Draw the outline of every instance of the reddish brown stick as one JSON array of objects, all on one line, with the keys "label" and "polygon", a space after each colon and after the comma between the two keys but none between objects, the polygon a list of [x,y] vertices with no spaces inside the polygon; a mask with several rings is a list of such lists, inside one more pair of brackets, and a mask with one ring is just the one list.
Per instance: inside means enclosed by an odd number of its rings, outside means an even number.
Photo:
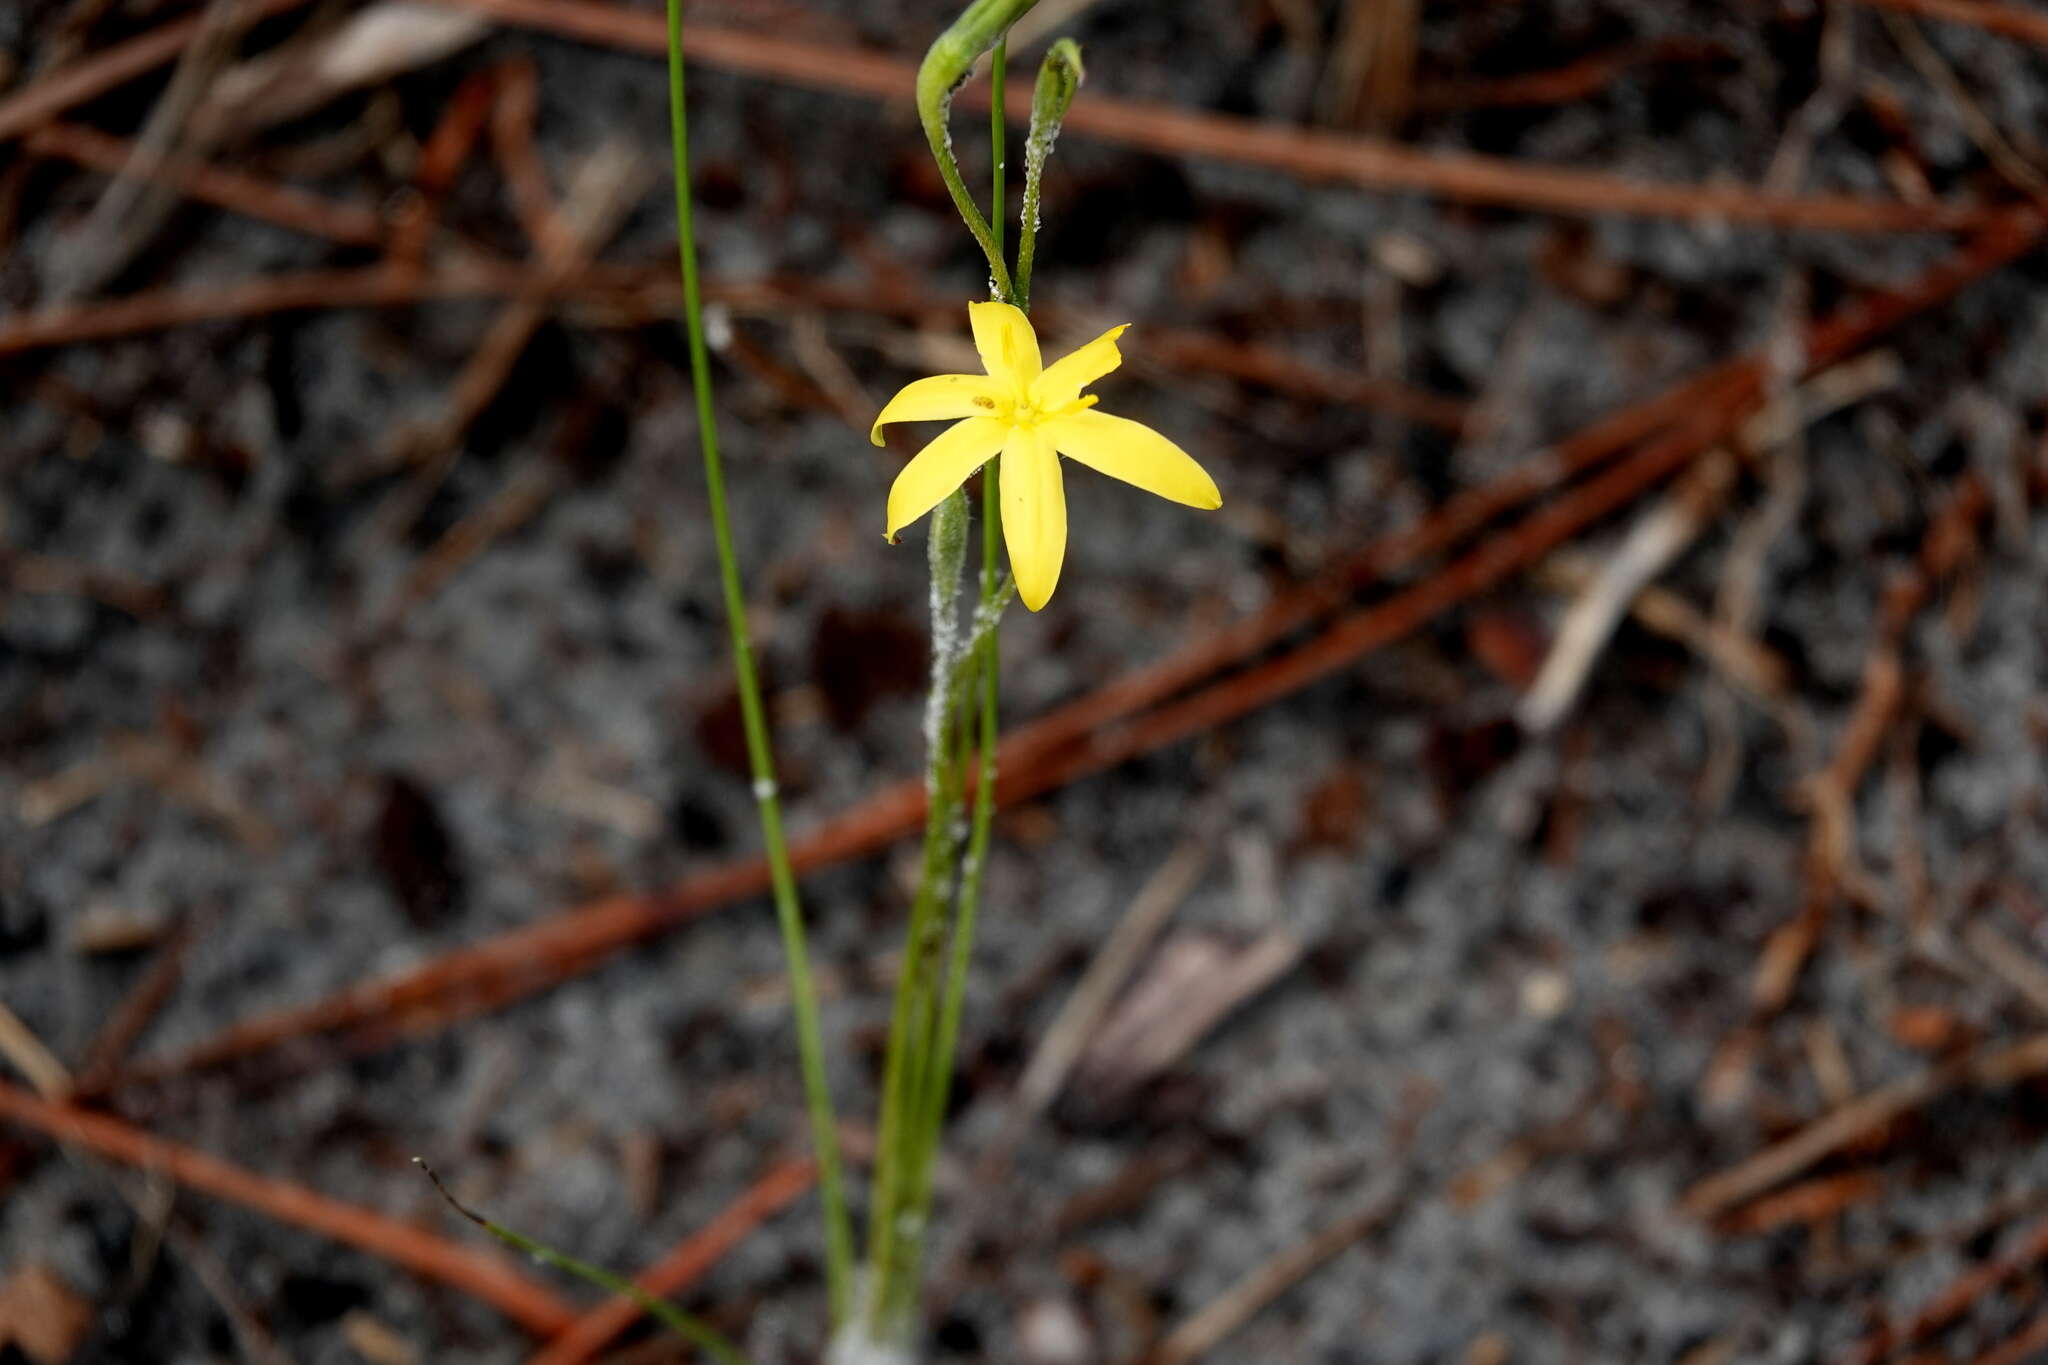
[{"label": "reddish brown stick", "polygon": [[403,1222],[275,1178],[259,1175],[210,1155],[151,1136],[115,1118],[53,1104],[0,1081],[0,1118],[114,1161],[164,1175],[180,1184],[384,1258],[424,1277],[444,1283],[489,1304],[535,1335],[551,1336],[566,1330],[578,1319],[572,1309],[552,1291],[518,1273],[499,1256],[453,1243]]},{"label": "reddish brown stick", "polygon": [[390,261],[406,270],[419,270],[447,196],[468,159],[490,115],[497,86],[497,72],[488,68],[470,73],[441,110],[438,121],[422,147],[413,175],[414,196],[404,203],[396,217],[389,254]]},{"label": "reddish brown stick", "polygon": [[[1067,112],[1064,130],[1165,152],[1232,162],[1375,190],[1411,190],[1474,202],[1571,215],[1612,214],[1700,219],[1790,228],[1861,233],[1968,230],[1986,225],[1996,211],[1972,205],[1919,204],[1836,195],[1784,196],[1737,186],[1672,185],[1562,167],[1542,167],[1472,154],[1420,152],[1391,142],[1085,94]],[[758,34],[696,26],[685,30],[686,53],[697,61],[744,73],[885,101],[908,100],[914,86],[915,64],[899,57]],[[666,53],[666,25],[659,14],[581,0],[441,0],[513,24],[653,56]],[[1032,106],[1029,80],[1013,81],[1005,106],[1021,115]],[[987,91],[972,87],[960,97],[963,108],[986,107]]]},{"label": "reddish brown stick", "polygon": [[2048,46],[2048,15],[2039,10],[1991,0],[1854,0],[1865,7],[1889,9],[1973,27],[2034,44]]},{"label": "reddish brown stick", "polygon": [[[356,205],[336,202],[268,181],[172,155],[142,160],[139,173],[192,199],[329,240],[350,245],[382,245],[388,230],[380,215]],[[136,160],[133,142],[78,125],[54,124],[31,133],[27,145],[33,154],[61,158],[109,175],[124,174]]]},{"label": "reddish brown stick", "polygon": [[72,1096],[101,1093],[153,1021],[170,1000],[183,976],[187,955],[194,938],[193,920],[179,922],[158,948],[148,967],[130,988],[119,1006],[109,1015],[87,1049],[73,1081]]},{"label": "reddish brown stick", "polygon": [[[1764,360],[1758,357],[1733,362],[1599,425],[1500,482],[1454,501],[1415,530],[1365,547],[1323,581],[1284,596],[1266,612],[1055,711],[1012,735],[1002,746],[1000,797],[1014,801],[1244,713],[1330,672],[1504,577],[1638,495],[1720,437],[1764,392]],[[400,977],[357,984],[319,1002],[239,1024],[191,1051],[130,1075],[134,1080],[218,1064],[300,1037],[371,1028],[382,1039],[407,1030],[407,1016],[422,1011],[434,1026],[543,988],[629,945],[766,887],[766,871],[757,859],[717,867],[656,896],[615,896],[449,954]],[[1343,597],[1347,588],[1448,544],[1499,512],[1591,466],[1676,413],[1688,414],[1674,431],[1415,588],[1345,618],[1301,648],[1107,735],[1096,732],[1277,640]],[[2015,213],[1904,291],[1852,305],[1809,332],[1806,368],[1834,363],[2037,244],[2043,225],[2033,215]],[[792,846],[792,861],[803,871],[874,851],[918,826],[923,810],[922,783],[905,781],[885,788]]]},{"label": "reddish brown stick", "polygon": [[[815,1182],[815,1166],[808,1160],[790,1160],[775,1166],[702,1228],[692,1234],[635,1280],[647,1294],[662,1297],[676,1295],[694,1284],[756,1228],[802,1196]],[[584,1365],[642,1316],[644,1311],[634,1300],[616,1297],[583,1315],[529,1360],[528,1365]]]},{"label": "reddish brown stick", "polygon": [[[499,1006],[545,986],[620,948],[766,887],[765,864],[750,859],[702,873],[665,894],[616,896],[450,954],[399,978],[361,983],[313,1005],[251,1020],[168,1062],[139,1068],[130,1079],[219,1065],[294,1037],[361,1029],[358,1047]],[[1252,618],[1203,638],[1160,663],[1139,669],[1025,727],[1003,742],[1001,770],[1021,778],[1034,761],[1276,641],[1326,611],[1364,583],[1455,542],[1497,515],[1611,455],[1687,405],[1711,405],[1742,377],[1743,362],[1737,361],[1606,420],[1485,488],[1457,497],[1418,527],[1375,542],[1319,581],[1284,595]],[[922,821],[924,795],[921,781],[904,781],[888,787],[791,847],[799,872],[876,852]],[[1014,791],[1014,776],[1000,791]]]},{"label": "reddish brown stick", "polygon": [[[12,139],[177,58],[200,31],[205,17],[196,14],[161,26],[87,57],[75,64],[42,77],[0,100],[0,142]],[[310,0],[252,0],[237,20],[252,23],[304,7]]]},{"label": "reddish brown stick", "polygon": [[[609,321],[673,317],[682,304],[672,269],[594,265],[567,281],[546,279],[544,264],[505,261],[473,251],[461,265],[430,273],[418,268],[430,217],[412,214],[395,230],[388,264],[349,270],[324,270],[278,274],[224,285],[171,290],[58,307],[0,321],[0,356],[113,339],[172,327],[324,308],[397,306],[437,299],[490,297],[553,298],[585,303]],[[1223,343],[1182,331],[1164,330],[1156,336],[1155,358],[1170,366],[1206,370],[1285,393],[1385,411],[1423,425],[1458,431],[1466,421],[1466,404],[1404,385],[1313,365],[1270,348]],[[885,295],[874,290],[811,280],[708,281],[705,297],[743,309],[833,309],[918,315],[957,312],[956,302]],[[270,213],[258,198],[242,198],[233,207],[297,228],[314,229],[316,218],[293,214],[290,222]],[[1062,311],[1050,307],[1042,313],[1056,322]]]},{"label": "reddish brown stick", "polygon": [[216,286],[146,293],[113,300],[52,307],[0,322],[0,357],[47,348],[115,338],[177,326],[336,307],[384,307],[436,299],[501,297],[525,289],[530,271],[515,265],[473,260],[428,274],[394,265],[296,272]]},{"label": "reddish brown stick", "polygon": [[1961,1317],[1970,1307],[2008,1281],[2048,1260],[2048,1218],[2029,1226],[2012,1248],[1960,1274],[1895,1331],[1889,1324],[1879,1327],[1843,1357],[1842,1365],[1877,1365],[1894,1351],[1924,1339]]},{"label": "reddish brown stick", "polygon": [[2048,1348],[2048,1313],[2035,1317],[2019,1332],[1974,1358],[1970,1365],[2037,1365]]}]

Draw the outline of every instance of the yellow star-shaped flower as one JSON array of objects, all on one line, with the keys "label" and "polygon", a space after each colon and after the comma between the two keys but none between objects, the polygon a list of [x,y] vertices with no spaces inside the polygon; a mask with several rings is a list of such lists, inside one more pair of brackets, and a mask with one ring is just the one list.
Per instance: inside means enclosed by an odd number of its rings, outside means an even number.
[{"label": "yellow star-shaped flower", "polygon": [[1092,410],[1097,399],[1080,391],[1120,365],[1119,325],[1049,366],[1042,366],[1036,335],[1024,313],[1006,302],[969,303],[971,327],[986,375],[949,374],[918,380],[905,387],[880,411],[870,435],[876,445],[883,444],[882,427],[889,422],[959,419],[903,467],[888,495],[886,535],[892,542],[901,529],[930,510],[999,452],[1002,529],[1020,599],[1035,612],[1051,597],[1060,574],[1068,534],[1060,454],[1167,499],[1203,509],[1221,507],[1217,485],[1190,455],[1145,425]]}]

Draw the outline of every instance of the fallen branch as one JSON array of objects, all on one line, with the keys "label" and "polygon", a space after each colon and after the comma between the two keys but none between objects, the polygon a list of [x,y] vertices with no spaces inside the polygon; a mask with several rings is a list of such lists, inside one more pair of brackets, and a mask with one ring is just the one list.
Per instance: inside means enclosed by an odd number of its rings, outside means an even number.
[{"label": "fallen branch", "polygon": [[[1633,527],[1574,598],[1559,624],[1549,656],[1517,707],[1517,720],[1530,733],[1548,733],[1567,716],[1616,628],[1638,598],[1711,525],[1732,490],[1738,465],[1733,453],[1718,452],[1695,469]],[[1783,441],[1801,427],[1899,382],[1898,358],[1880,352],[1818,375],[1800,392],[1755,414],[1743,427],[1737,444],[1749,454]]]},{"label": "fallen branch", "polygon": [[1323,1228],[1296,1245],[1271,1258],[1171,1331],[1145,1359],[1145,1365],[1186,1365],[1211,1351],[1287,1290],[1341,1252],[1385,1223],[1399,1207],[1399,1196],[1381,1196]]},{"label": "fallen branch", "polygon": [[[1464,201],[1577,216],[1619,214],[1856,233],[1969,230],[1987,226],[1998,210],[1972,205],[1910,203],[1839,195],[1783,196],[1739,186],[1672,185],[1565,167],[1544,167],[1467,153],[1423,153],[1393,142],[1322,132],[1151,103],[1084,94],[1075,101],[1063,122],[1064,132],[1171,153],[1283,171],[1306,180],[1348,183],[1365,189],[1418,191]],[[688,57],[712,66],[874,100],[909,101],[916,64],[901,57],[696,25],[683,35]],[[666,53],[666,31],[660,15],[587,0],[438,0],[511,24],[651,56]],[[1030,107],[1030,82],[1013,81],[1004,103],[1020,117]],[[986,88],[969,87],[958,101],[963,108],[987,108]]]},{"label": "fallen branch", "polygon": [[1863,7],[1891,10],[1972,27],[2048,47],[2048,15],[2036,9],[1992,0],[1852,0]]},{"label": "fallen branch", "polygon": [[[1840,1365],[1878,1365],[1893,1351],[1921,1340],[1961,1317],[1973,1304],[1998,1289],[2005,1282],[2031,1270],[2048,1258],[2048,1218],[2029,1226],[2006,1251],[1956,1276],[1944,1289],[1932,1297],[1903,1327],[1880,1326],[1844,1356]],[[2037,1321],[2021,1337],[2043,1330]]]},{"label": "fallen branch", "polygon": [[134,173],[196,201],[343,244],[371,246],[383,245],[389,228],[377,213],[174,154],[138,163],[134,142],[74,124],[51,124],[29,135],[26,148],[34,155],[61,158],[113,176],[134,165]]},{"label": "fallen branch", "polygon": [[[175,59],[204,32],[204,15],[194,15],[159,27],[83,59],[76,64],[44,76],[0,100],[0,142],[8,141]],[[311,0],[248,0],[237,21],[252,24],[305,7]]]},{"label": "fallen branch", "polygon": [[1695,1184],[1683,1197],[1682,1206],[1691,1215],[1710,1219],[1758,1195],[1940,1097],[1960,1088],[2001,1088],[2048,1071],[2048,1034],[2038,1034],[1987,1055],[1969,1057],[1895,1081],[1837,1108],[1734,1167]]},{"label": "fallen branch", "polygon": [[[1236,717],[1328,674],[1529,565],[1672,473],[1725,436],[1761,399],[1766,361],[1755,356],[1732,361],[1589,429],[1480,489],[1454,499],[1413,529],[1374,542],[1252,616],[1210,634],[1155,665],[1140,668],[1014,732],[1001,746],[998,800],[1021,800]],[[321,1001],[237,1024],[192,1050],[129,1072],[131,1081],[213,1066],[266,1050],[289,1039],[325,1034],[345,1035],[344,1046],[369,1047],[501,1006],[587,969],[615,952],[766,887],[765,865],[749,858],[712,869],[660,894],[612,896],[450,953],[399,976],[357,983]],[[1412,589],[1341,619],[1307,645],[1116,730],[1114,725],[1280,640],[1342,602],[1361,585],[1449,546],[1505,511],[1608,459],[1685,413],[1675,430]],[[2014,215],[1903,291],[1861,301],[1807,332],[1808,369],[1827,368],[2037,244],[2044,225],[2032,215]],[[874,852],[917,827],[924,809],[921,781],[894,783],[792,844],[791,857],[800,872]]]},{"label": "fallen branch", "polygon": [[1752,1004],[1760,1014],[1776,1013],[1789,999],[1838,894],[1868,909],[1881,909],[1883,896],[1857,856],[1853,803],[1906,698],[1904,653],[1906,631],[1943,576],[1941,567],[1955,542],[1989,507],[1984,482],[1968,472],[1957,480],[1953,497],[1924,533],[1918,565],[1898,576],[1883,596],[1878,627],[1866,657],[1858,693],[1826,765],[1801,780],[1796,795],[1812,817],[1805,868],[1805,900],[1799,911],[1769,936],[1752,988]]},{"label": "fallen branch", "polygon": [[213,1156],[154,1137],[116,1118],[57,1105],[0,1082],[0,1119],[109,1159],[166,1177],[177,1183],[381,1257],[426,1278],[452,1286],[492,1306],[530,1332],[551,1336],[568,1329],[577,1319],[573,1310],[550,1290],[518,1273],[500,1258],[464,1248],[411,1225],[288,1182],[257,1174]]},{"label": "fallen branch", "polygon": [[2048,1313],[2035,1317],[2019,1332],[1974,1358],[1970,1365],[2033,1365],[2040,1360],[2042,1351],[2048,1350]]},{"label": "fallen branch", "polygon": [[[418,229],[394,234],[391,262],[357,269],[281,273],[226,285],[161,290],[107,301],[58,306],[0,321],[0,357],[190,325],[328,308],[402,306],[438,300],[496,298],[550,300],[586,325],[633,327],[674,318],[682,303],[672,270],[596,264],[562,278],[544,279],[545,266],[468,251],[458,262],[429,273],[417,267]],[[1150,337],[1149,351],[1161,365],[1207,371],[1295,396],[1380,410],[1414,422],[1455,432],[1466,423],[1464,403],[1419,389],[1310,363],[1270,347],[1225,343],[1183,330],[1161,329]],[[835,310],[920,316],[953,310],[953,304],[816,280],[706,281],[705,297],[742,313]],[[258,193],[236,194],[235,210],[338,240],[327,215],[356,211],[305,195],[301,205],[283,207]],[[1054,326],[1062,315],[1055,306],[1038,310]]]}]

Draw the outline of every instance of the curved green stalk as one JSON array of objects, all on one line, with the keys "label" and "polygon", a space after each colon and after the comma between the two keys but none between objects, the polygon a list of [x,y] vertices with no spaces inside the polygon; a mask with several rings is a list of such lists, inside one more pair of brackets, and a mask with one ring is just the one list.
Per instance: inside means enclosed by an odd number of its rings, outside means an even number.
[{"label": "curved green stalk", "polygon": [[742,1353],[722,1334],[708,1324],[627,1279],[595,1265],[573,1258],[476,1213],[457,1200],[425,1160],[413,1158],[443,1198],[457,1213],[503,1243],[545,1265],[581,1279],[611,1293],[628,1298],[684,1340],[696,1346],[723,1365],[749,1365]]},{"label": "curved green stalk", "polygon": [[1070,38],[1061,38],[1046,52],[1035,83],[1031,118],[1025,146],[1024,168],[1025,174],[1014,292],[1009,301],[1028,312],[1031,280],[1040,215],[1043,172],[1068,109],[1085,76],[1078,45]]},{"label": "curved green stalk", "polygon": [[751,648],[741,581],[733,544],[717,436],[692,217],[680,0],[667,0],[668,54],[679,262],[685,297],[684,309],[708,500],[713,524],[747,751],[777,916],[789,970],[802,1073],[817,1165],[825,1231],[828,1300],[832,1324],[843,1323],[851,1307],[853,1247],[840,1164],[836,1123],[825,1068],[821,1026],[802,917],[783,829],[775,768]]},{"label": "curved green stalk", "polygon": [[[953,94],[966,80],[979,56],[996,45],[1012,24],[1030,9],[1035,0],[973,0],[954,23],[934,40],[920,66],[915,85],[916,108],[934,158],[957,211],[987,257],[993,294],[1000,299],[1009,299],[1014,294],[998,231],[992,228],[967,189],[952,150],[948,121]],[[1000,98],[994,99],[1000,119]]]},{"label": "curved green stalk", "polygon": [[1004,101],[1007,77],[1007,35],[997,39],[992,49],[990,62],[991,102],[990,108],[993,188],[989,220],[997,258],[1003,259],[1007,197],[1006,188],[1006,133]]}]

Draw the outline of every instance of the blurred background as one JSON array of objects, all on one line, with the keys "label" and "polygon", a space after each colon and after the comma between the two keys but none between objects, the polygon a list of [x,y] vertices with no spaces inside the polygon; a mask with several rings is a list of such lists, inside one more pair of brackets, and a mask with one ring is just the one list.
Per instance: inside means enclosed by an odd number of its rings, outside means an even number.
[{"label": "blurred background", "polygon": [[[1227,505],[1201,517],[1075,468],[1062,591],[1004,628],[1005,779],[934,1248],[931,1359],[1018,1362],[2020,1362],[2048,1358],[2048,519],[2048,273],[2034,248],[2048,163],[2048,12],[1995,0],[1044,0],[1011,44],[1016,74],[1063,32],[1082,42],[1089,78],[1049,169],[1034,315],[1050,353],[1127,320],[1126,366],[1097,390],[1204,461]],[[493,1248],[438,1201],[410,1157],[502,1222],[675,1293],[769,1362],[815,1361],[824,1304],[786,993],[759,867],[677,317],[659,11],[619,0],[16,0],[0,19],[0,1361],[666,1362],[681,1348]],[[986,283],[910,116],[909,73],[950,12],[941,1],[706,0],[691,7],[696,190],[734,511],[813,927],[849,1150],[864,1151],[912,860],[927,631],[922,534],[882,544],[882,494],[912,445],[869,446],[871,415],[908,378],[969,366],[962,304]],[[971,85],[953,126],[971,184],[987,184],[986,89]]]}]

